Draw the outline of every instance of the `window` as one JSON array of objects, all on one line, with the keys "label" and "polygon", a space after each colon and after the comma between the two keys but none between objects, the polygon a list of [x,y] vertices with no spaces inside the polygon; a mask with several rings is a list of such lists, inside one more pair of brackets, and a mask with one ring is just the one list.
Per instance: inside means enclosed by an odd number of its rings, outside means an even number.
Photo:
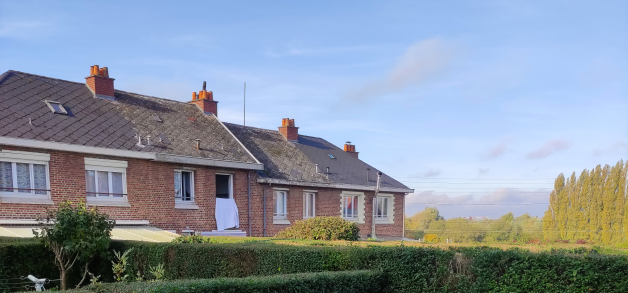
[{"label": "window", "polygon": [[314,192],[305,192],[304,195],[304,218],[310,218],[315,217],[315,202],[316,193]]},{"label": "window", "polygon": [[276,224],[289,224],[287,216],[288,215],[287,208],[287,190],[275,190],[273,197],[274,206],[273,223]]},{"label": "window", "polygon": [[343,191],[341,194],[340,214],[344,219],[357,222],[361,224],[364,223],[364,193],[360,192],[355,192]]},{"label": "window", "polygon": [[358,215],[357,208],[358,198],[357,194],[352,196],[344,196],[343,199],[343,218],[356,218],[357,220]]},{"label": "window", "polygon": [[46,103],[52,112],[56,114],[60,114],[67,115],[68,113],[61,103],[60,102],[45,100],[44,102]]},{"label": "window", "polygon": [[30,203],[31,200],[43,200],[43,203],[51,203],[50,198],[48,163],[51,157],[47,154],[4,150],[0,152],[0,194],[3,202],[23,202]]},{"label": "window", "polygon": [[174,174],[175,178],[174,184],[175,190],[175,201],[186,203],[194,203],[194,174],[192,171],[176,170]]},{"label": "window", "polygon": [[232,175],[230,174],[216,174],[215,178],[216,182],[216,197],[219,198],[226,198],[224,199],[232,198],[233,194],[232,193]]},{"label": "window", "polygon": [[376,198],[375,217],[376,223],[393,224],[393,211],[394,199],[393,195],[385,194],[379,194]]},{"label": "window", "polygon": [[107,202],[127,203],[126,173],[127,161],[107,160],[101,159],[85,158],[85,170],[87,203],[97,205],[101,204],[108,205]]}]

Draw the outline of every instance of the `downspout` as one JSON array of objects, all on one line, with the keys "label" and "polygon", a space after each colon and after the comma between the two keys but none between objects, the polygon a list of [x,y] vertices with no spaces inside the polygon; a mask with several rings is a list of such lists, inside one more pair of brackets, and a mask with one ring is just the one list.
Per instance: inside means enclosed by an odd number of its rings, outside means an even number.
[{"label": "downspout", "polygon": [[[267,230],[266,225],[267,227],[266,221],[267,223],[266,208],[266,187],[264,186],[262,186],[263,190],[263,237],[267,237]],[[268,184],[269,188],[271,185],[272,184]]]},{"label": "downspout", "polygon": [[250,238],[252,236],[251,217],[251,180],[250,176],[251,172],[250,170],[247,175],[247,179],[248,195],[248,212],[247,216],[248,224],[248,234]]},{"label": "downspout", "polygon": [[375,222],[376,208],[377,195],[378,195],[380,189],[381,179],[382,172],[378,172],[377,175],[377,181],[373,197],[372,212],[372,229],[371,238],[376,239],[377,239],[376,234]]},{"label": "downspout", "polygon": [[408,193],[405,193],[403,197],[403,203],[402,216],[403,222],[402,239],[405,238],[405,200]]}]

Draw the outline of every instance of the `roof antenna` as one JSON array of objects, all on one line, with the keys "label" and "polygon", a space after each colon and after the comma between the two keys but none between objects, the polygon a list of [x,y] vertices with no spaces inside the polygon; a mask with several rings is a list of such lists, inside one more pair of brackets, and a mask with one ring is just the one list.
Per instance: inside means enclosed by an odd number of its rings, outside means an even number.
[{"label": "roof antenna", "polygon": [[206,81],[204,81],[203,84],[202,90],[205,91],[206,91]]},{"label": "roof antenna", "polygon": [[244,119],[243,126],[246,126],[246,82],[244,82],[244,113],[243,117]]}]

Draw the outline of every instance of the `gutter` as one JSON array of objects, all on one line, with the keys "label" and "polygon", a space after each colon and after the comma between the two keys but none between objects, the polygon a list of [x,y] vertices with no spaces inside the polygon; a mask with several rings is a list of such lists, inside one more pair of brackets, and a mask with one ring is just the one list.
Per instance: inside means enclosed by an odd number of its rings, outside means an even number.
[{"label": "gutter", "polygon": [[[351,184],[331,183],[303,182],[305,181],[293,181],[281,179],[267,178],[260,178],[256,180],[259,183],[268,183],[284,185],[304,186],[311,187],[331,188],[340,189],[360,190],[365,191],[374,191],[378,188],[375,186],[368,186]],[[402,188],[384,187],[380,187],[378,192],[391,192],[410,193],[414,193],[414,189]]]},{"label": "gutter", "polygon": [[144,152],[125,150],[79,145],[58,142],[34,140],[30,139],[15,138],[0,136],[0,145],[7,145],[52,150],[63,151],[90,154],[111,156],[127,158],[143,159],[164,162],[189,164],[194,165],[208,166],[230,168],[250,170],[263,170],[264,166],[255,159],[257,163],[249,163],[212,159],[174,155],[151,152]]}]

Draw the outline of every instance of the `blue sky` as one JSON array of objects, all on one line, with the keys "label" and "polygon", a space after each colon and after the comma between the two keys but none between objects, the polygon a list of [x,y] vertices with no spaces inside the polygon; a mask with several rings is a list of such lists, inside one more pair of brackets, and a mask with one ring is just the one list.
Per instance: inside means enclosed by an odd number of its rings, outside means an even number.
[{"label": "blue sky", "polygon": [[81,82],[94,64],[108,67],[117,89],[184,101],[206,81],[219,102],[219,117],[224,121],[242,123],[242,84],[247,81],[247,125],[273,129],[280,125],[281,118],[294,118],[301,134],[323,137],[340,147],[348,139],[356,145],[360,158],[418,190],[408,196],[407,214],[421,210],[424,202],[457,204],[438,206],[445,217],[470,216],[496,217],[509,211],[542,216],[547,205],[466,205],[472,203],[546,203],[553,180],[561,172],[568,173],[628,159],[628,1],[545,1],[346,1],[219,1],[0,1],[0,72],[10,69]]}]

